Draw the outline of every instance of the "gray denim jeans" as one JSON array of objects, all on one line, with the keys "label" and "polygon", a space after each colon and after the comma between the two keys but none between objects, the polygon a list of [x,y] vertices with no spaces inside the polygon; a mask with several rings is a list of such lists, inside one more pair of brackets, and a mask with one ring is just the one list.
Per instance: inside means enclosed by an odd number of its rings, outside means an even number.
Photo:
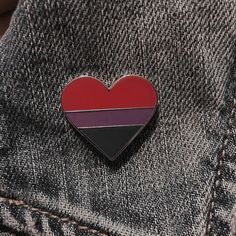
[{"label": "gray denim jeans", "polygon": [[[235,73],[236,45],[236,0],[50,0],[21,0],[14,14],[9,28],[0,42],[0,231],[2,235],[96,235],[100,236],[117,235],[151,236],[220,235],[236,235],[236,77]],[[157,90],[159,102],[158,111],[152,121],[124,153],[114,162],[109,161],[93,149],[73,128],[66,120],[60,104],[61,91],[67,83],[77,76],[84,75],[94,76],[109,86],[125,74],[138,74],[148,79]]]}]

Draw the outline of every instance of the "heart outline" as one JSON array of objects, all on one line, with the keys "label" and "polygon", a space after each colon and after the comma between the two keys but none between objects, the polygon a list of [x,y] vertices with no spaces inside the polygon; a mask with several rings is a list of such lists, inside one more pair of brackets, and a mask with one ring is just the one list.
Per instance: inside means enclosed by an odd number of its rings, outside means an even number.
[{"label": "heart outline", "polygon": [[[155,88],[150,81],[149,81],[141,76],[133,74],[129,74],[121,77],[114,82],[110,87],[106,86],[103,82],[95,77],[83,75],[75,78],[66,85],[62,91],[61,99],[61,103],[63,111],[64,112],[67,119],[72,126],[94,147],[105,156],[110,160],[113,161],[119,156],[121,155],[121,154],[133,141],[142,131],[149,123],[153,117],[157,109],[158,103],[158,97],[157,92]],[[155,105],[150,108],[153,108],[152,112],[149,117],[144,124],[140,126],[140,127],[131,137],[128,142],[125,143],[119,151],[117,151],[115,155],[111,156],[107,155],[107,153],[100,147],[88,136],[81,131],[81,128],[76,127],[74,123],[69,119],[66,113],[69,112],[64,109],[63,104],[63,95],[66,88],[77,80],[78,80],[82,78],[86,78],[90,79],[95,80],[108,92],[111,92],[114,87],[121,81],[130,77],[135,77],[139,79],[141,79],[148,83],[155,92]],[[120,108],[112,108],[112,110],[122,110],[129,109],[129,108],[126,108],[122,107]],[[110,109],[92,109],[92,111],[99,111],[108,110]],[[136,109],[135,107],[131,107],[130,109],[135,109]],[[91,112],[91,109],[86,110]],[[140,109],[143,107],[136,107]],[[148,108],[149,107],[144,107],[144,108]]]}]

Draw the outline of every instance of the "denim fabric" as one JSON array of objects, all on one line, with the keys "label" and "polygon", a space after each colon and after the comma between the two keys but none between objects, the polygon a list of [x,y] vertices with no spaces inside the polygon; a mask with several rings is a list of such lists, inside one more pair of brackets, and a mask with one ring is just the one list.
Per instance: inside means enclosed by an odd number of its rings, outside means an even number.
[{"label": "denim fabric", "polygon": [[[174,236],[197,235],[235,235],[236,189],[236,82],[235,70],[236,0],[99,0],[21,0],[15,12],[10,27],[0,42],[0,221],[0,227],[3,234],[16,235],[20,232],[24,235],[133,235],[137,236],[160,235]],[[125,74],[138,74],[148,79],[157,88],[159,103],[158,111],[151,123],[117,161],[111,163],[90,146],[67,122],[61,109],[60,98],[63,87],[76,76],[83,75],[95,76],[108,86]]]}]

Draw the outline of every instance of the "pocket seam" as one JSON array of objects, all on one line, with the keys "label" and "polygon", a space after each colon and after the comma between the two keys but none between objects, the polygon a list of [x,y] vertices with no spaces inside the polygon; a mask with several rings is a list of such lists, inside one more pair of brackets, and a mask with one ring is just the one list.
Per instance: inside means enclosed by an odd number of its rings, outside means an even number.
[{"label": "pocket seam", "polygon": [[107,233],[102,232],[94,228],[84,225],[81,224],[75,220],[72,219],[68,217],[61,217],[55,214],[41,209],[28,204],[24,201],[0,196],[0,203],[8,205],[8,206],[12,206],[25,208],[30,210],[30,211],[45,215],[46,216],[49,218],[58,220],[61,224],[69,224],[77,226],[78,230],[85,232],[96,234],[98,236],[109,236],[109,234]]}]

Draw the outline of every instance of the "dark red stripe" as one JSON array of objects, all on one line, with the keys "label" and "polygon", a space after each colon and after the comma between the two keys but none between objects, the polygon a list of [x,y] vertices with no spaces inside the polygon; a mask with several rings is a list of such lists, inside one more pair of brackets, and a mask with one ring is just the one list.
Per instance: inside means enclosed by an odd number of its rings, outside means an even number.
[{"label": "dark red stripe", "polygon": [[100,81],[94,78],[90,77],[82,77],[74,80],[65,87],[62,94],[62,104],[64,111],[82,110],[99,109],[127,108],[136,108],[151,107],[155,107],[157,102],[157,97],[156,92],[154,88],[149,81],[138,76],[126,76],[116,81],[111,89],[109,89]]}]

